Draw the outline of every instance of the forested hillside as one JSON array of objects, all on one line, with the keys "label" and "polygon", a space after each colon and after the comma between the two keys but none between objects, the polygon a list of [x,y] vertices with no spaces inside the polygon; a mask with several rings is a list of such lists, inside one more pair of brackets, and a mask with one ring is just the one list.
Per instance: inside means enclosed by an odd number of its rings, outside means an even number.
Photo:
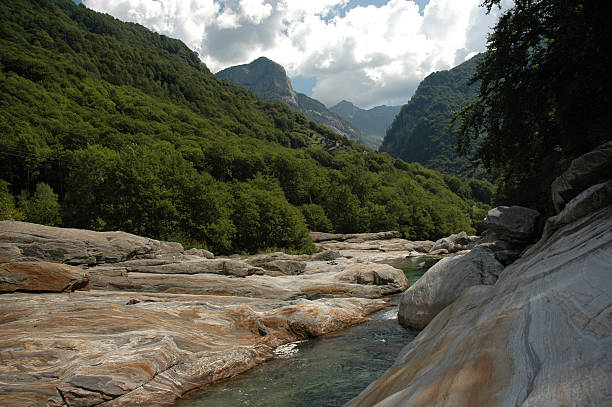
[{"label": "forested hillside", "polygon": [[471,78],[475,74],[477,64],[482,55],[478,55],[450,70],[435,72],[426,77],[419,86],[408,104],[404,105],[389,129],[380,149],[408,162],[418,162],[429,168],[456,175],[466,175],[470,172],[468,159],[460,156],[457,152],[456,132],[449,126],[455,111],[465,107],[476,98],[479,84],[467,85]]},{"label": "forested hillside", "polygon": [[202,246],[221,253],[279,247],[301,251],[313,249],[306,229],[345,232],[399,229],[410,238],[435,238],[461,230],[474,231],[491,196],[491,184],[447,176],[373,152],[304,118],[281,103],[268,103],[243,88],[218,80],[182,42],[159,35],[138,25],[125,23],[65,0],[36,1],[5,0],[0,3],[0,218],[24,219],[35,222],[99,230],[122,230],[156,238]]}]

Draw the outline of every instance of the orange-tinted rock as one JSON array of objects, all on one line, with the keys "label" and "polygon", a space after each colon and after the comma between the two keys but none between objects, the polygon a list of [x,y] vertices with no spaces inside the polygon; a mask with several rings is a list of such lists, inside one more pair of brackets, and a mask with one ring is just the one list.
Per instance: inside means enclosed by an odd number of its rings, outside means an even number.
[{"label": "orange-tinted rock", "polygon": [[40,294],[12,293],[0,295],[0,405],[5,406],[62,405],[64,399],[70,405],[90,406],[105,402],[109,405],[130,406],[139,405],[154,406],[171,404],[177,396],[195,388],[242,372],[271,357],[276,346],[308,337],[326,333],[365,321],[368,314],[388,305],[386,301],[353,298],[285,301],[249,298],[167,294],[149,294],[95,291],[83,292],[78,291],[68,294]]},{"label": "orange-tinted rock", "polygon": [[71,266],[61,264],[45,262],[12,262],[8,263],[0,264],[0,293],[5,292],[25,291],[28,292],[68,292],[76,290],[89,289],[89,275],[81,269]]}]

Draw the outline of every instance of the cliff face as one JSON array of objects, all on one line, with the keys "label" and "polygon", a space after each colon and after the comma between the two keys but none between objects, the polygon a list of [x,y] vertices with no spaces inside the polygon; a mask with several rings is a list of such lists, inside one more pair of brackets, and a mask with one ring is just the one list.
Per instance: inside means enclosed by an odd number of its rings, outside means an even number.
[{"label": "cliff face", "polygon": [[467,158],[459,156],[456,150],[456,134],[449,126],[454,112],[468,105],[476,96],[478,89],[478,84],[467,85],[475,72],[480,54],[450,70],[435,72],[426,77],[420,84],[409,102],[401,108],[387,132],[380,150],[409,162],[419,162],[425,167],[456,175],[466,175],[469,162]]},{"label": "cliff face", "polygon": [[372,145],[378,148],[383,141],[388,128],[394,120],[395,116],[399,113],[401,106],[388,106],[384,105],[375,107],[367,110],[358,107],[347,101],[344,100],[329,109],[329,110],[346,119],[353,125],[361,130],[368,142],[366,145]]},{"label": "cliff face", "polygon": [[548,220],[544,237],[502,272],[495,285],[471,287],[433,319],[414,341],[404,348],[392,368],[351,402],[347,406],[479,406],[551,405],[596,406],[609,405],[612,395],[610,384],[612,375],[612,179],[588,188],[568,202],[560,214]]},{"label": "cliff face", "polygon": [[264,57],[261,57],[248,64],[231,67],[223,70],[216,74],[217,77],[245,87],[268,101],[280,100],[294,108],[298,103],[296,93],[293,89],[284,69],[282,66]]}]

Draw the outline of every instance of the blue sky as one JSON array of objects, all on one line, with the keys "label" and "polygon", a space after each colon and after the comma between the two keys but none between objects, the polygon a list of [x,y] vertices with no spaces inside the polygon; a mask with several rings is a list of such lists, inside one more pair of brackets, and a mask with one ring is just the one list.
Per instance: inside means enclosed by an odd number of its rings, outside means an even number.
[{"label": "blue sky", "polygon": [[139,23],[155,31],[181,40],[199,54],[203,62],[214,72],[230,66],[247,63],[261,56],[269,58],[284,66],[296,90],[308,94],[330,107],[345,98],[364,109],[383,104],[403,104],[407,102],[422,79],[431,72],[451,68],[478,52],[485,50],[487,34],[498,18],[496,10],[488,16],[480,6],[480,0],[342,0],[82,0],[87,7],[110,14],[121,20]]}]

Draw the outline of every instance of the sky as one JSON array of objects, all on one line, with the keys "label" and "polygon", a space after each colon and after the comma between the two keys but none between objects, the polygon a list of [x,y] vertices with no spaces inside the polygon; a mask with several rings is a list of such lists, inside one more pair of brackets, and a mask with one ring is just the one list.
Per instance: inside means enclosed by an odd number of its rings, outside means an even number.
[{"label": "sky", "polygon": [[210,70],[215,72],[230,66],[248,63],[261,56],[274,60],[285,67],[295,89],[319,100],[329,107],[346,99],[363,108],[369,108],[383,104],[400,105],[408,101],[423,78],[432,72],[451,68],[486,48],[486,38],[497,20],[499,12],[496,8],[488,16],[480,6],[480,0],[114,0],[82,0],[88,8],[109,14],[123,21],[139,23],[157,32],[180,40],[197,53]]}]

